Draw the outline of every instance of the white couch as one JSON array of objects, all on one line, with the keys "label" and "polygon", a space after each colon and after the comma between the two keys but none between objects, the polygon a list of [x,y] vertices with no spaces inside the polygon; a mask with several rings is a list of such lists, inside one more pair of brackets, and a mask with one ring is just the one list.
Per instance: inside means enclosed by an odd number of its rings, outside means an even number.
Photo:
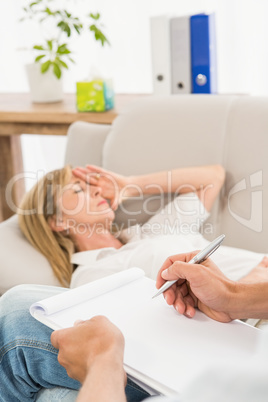
[{"label": "white couch", "polygon": [[[134,103],[115,119],[112,125],[100,125],[77,122],[70,126],[65,161],[75,166],[90,163],[100,165],[108,169],[127,175],[150,172],[185,166],[221,163],[227,171],[226,185],[207,225],[208,233],[204,232],[205,237],[212,238],[221,233],[226,233],[225,244],[266,253],[268,249],[268,98],[244,96],[193,95],[166,97],[151,97]],[[0,224],[1,261],[0,266],[0,294],[18,283],[36,283],[58,285],[45,258],[26,242],[19,230],[16,216]],[[127,209],[131,211],[140,210],[143,200],[127,203]],[[117,223],[126,222],[126,216],[119,210],[117,214]],[[140,222],[144,222],[147,218],[145,214],[139,213],[134,216]],[[150,203],[150,209],[157,208],[156,204]]]}]

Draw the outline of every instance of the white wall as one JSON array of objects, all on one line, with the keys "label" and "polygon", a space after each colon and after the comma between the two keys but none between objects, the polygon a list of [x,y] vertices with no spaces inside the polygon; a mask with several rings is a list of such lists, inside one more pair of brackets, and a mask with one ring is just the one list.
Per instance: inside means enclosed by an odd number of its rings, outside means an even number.
[{"label": "white wall", "polygon": [[[189,1],[167,0],[93,0],[89,2],[85,0],[76,0],[74,9],[79,12],[84,13],[89,11],[101,13],[106,33],[113,46],[102,48],[88,35],[72,40],[72,48],[76,51],[75,58],[77,62],[65,75],[65,92],[75,92],[75,81],[86,78],[91,65],[101,67],[105,72],[113,77],[116,93],[152,93],[152,85],[149,20],[150,16],[164,14],[183,15],[188,13],[192,14],[202,11],[209,12],[216,11],[218,59],[218,85],[220,93],[248,93],[258,95],[268,95],[268,80],[267,76],[268,66],[268,25],[266,21],[268,10],[268,0],[193,0]],[[40,33],[38,26],[34,29],[30,23],[18,23],[24,0],[0,0],[0,92],[24,92],[29,90],[24,72],[24,64],[31,61],[31,53],[18,51],[18,48],[30,46],[37,43]],[[61,157],[52,160],[46,153],[46,160],[55,162],[47,162],[45,169],[53,168],[62,163]],[[31,149],[31,140],[23,144],[28,165],[33,153]],[[55,0],[55,3],[70,4],[73,1],[61,0]],[[63,149],[64,145],[62,141],[59,148]]]},{"label": "white wall", "polygon": [[[113,76],[116,93],[150,93],[152,89],[149,19],[152,15],[167,14],[182,15],[188,13],[196,13],[200,11],[215,11],[217,20],[218,57],[219,77],[219,92],[242,92],[267,95],[268,91],[268,53],[267,49],[268,29],[266,22],[268,10],[268,0],[192,0],[188,2],[175,0],[97,0],[75,0],[75,7],[81,14],[90,11],[100,11],[106,28],[105,30],[113,46],[102,48],[88,34],[73,41],[73,47],[77,64],[66,74],[65,87],[66,92],[75,92],[75,82],[86,77],[92,64],[101,66]],[[27,91],[28,87],[24,73],[24,63],[31,60],[30,53],[20,52],[16,49],[34,44],[40,36],[39,29],[28,22],[18,23],[22,8],[23,0],[0,0],[0,92],[11,91]],[[54,0],[57,3],[72,4],[72,1],[62,0]]]}]

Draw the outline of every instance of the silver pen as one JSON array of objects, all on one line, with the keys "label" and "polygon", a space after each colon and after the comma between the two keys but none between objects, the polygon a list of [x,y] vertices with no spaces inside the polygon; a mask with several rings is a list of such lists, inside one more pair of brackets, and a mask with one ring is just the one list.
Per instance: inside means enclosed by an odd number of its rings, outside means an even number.
[{"label": "silver pen", "polygon": [[[187,263],[191,264],[199,264],[203,262],[205,260],[218,249],[225,237],[224,233],[222,235],[218,237],[214,240],[206,247],[202,250],[194,257]],[[152,298],[154,298],[166,291],[169,288],[176,282],[178,281],[178,279],[176,280],[168,281],[162,285],[162,286],[158,291]]]}]

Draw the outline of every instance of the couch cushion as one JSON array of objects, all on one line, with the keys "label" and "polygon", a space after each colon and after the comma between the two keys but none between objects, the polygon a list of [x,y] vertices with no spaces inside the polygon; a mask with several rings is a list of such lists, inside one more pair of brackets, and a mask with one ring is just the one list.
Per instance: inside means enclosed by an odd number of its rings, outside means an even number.
[{"label": "couch cushion", "polygon": [[[224,156],[224,143],[229,115],[232,105],[236,102],[238,97],[234,96],[204,95],[180,95],[167,97],[151,97],[134,103],[116,118],[112,125],[112,129],[104,144],[103,157],[103,167],[110,170],[127,175],[148,173],[182,167],[215,164],[223,164]],[[150,202],[146,196],[145,199],[130,200],[116,211],[116,223],[120,228],[129,222],[136,223],[142,223],[149,219],[150,214],[144,212],[144,206],[149,206],[150,211],[157,211],[161,206],[162,199],[150,197]],[[213,209],[209,223],[213,221],[210,232],[204,235],[211,240],[218,235],[218,202]],[[129,210],[129,214],[124,213]]]},{"label": "couch cushion", "polygon": [[225,196],[222,200],[223,208],[221,215],[221,231],[226,234],[226,240],[225,244],[260,252],[267,252],[268,248],[268,169],[268,97],[254,97],[246,96],[239,98],[230,113],[226,138],[225,147],[224,166],[227,172],[225,192]]},{"label": "couch cushion", "polygon": [[31,284],[44,284],[57,286],[61,285],[54,276],[50,265],[44,256],[40,253],[29,243],[21,232],[18,223],[18,217],[16,215],[3,222],[0,225],[1,262],[0,265],[0,295],[10,288],[16,285],[24,283]]},{"label": "couch cushion", "polygon": [[181,167],[220,163],[223,163],[223,148],[226,128],[230,106],[236,100],[235,96],[202,95],[202,99],[199,95],[183,95],[170,97],[150,98],[134,103],[116,118],[112,125],[112,129],[104,145],[103,156],[103,167],[126,175],[147,173]]}]

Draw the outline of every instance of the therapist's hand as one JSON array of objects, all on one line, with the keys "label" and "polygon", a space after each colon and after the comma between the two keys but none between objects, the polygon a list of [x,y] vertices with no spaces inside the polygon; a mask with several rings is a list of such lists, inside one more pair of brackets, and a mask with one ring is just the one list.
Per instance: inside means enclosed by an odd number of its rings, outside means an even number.
[{"label": "therapist's hand", "polygon": [[164,292],[165,299],[169,305],[173,305],[177,312],[185,315],[190,318],[194,316],[196,307],[208,316],[218,321],[224,322],[228,322],[232,320],[231,316],[229,312],[234,302],[233,296],[235,293],[236,283],[228,279],[224,275],[213,262],[209,258],[201,264],[188,264],[188,262],[196,255],[198,251],[190,253],[182,254],[169,257],[162,266],[157,276],[156,286],[158,289],[168,280],[179,280],[170,288]]},{"label": "therapist's hand", "polygon": [[73,174],[78,178],[84,181],[89,184],[100,187],[102,191],[102,196],[110,201],[112,210],[116,210],[121,202],[122,202],[123,198],[131,196],[131,185],[130,178],[126,176],[121,175],[94,165],[88,165],[85,167],[77,167],[72,170]]},{"label": "therapist's hand", "polygon": [[52,345],[57,349],[59,349],[58,358],[59,363],[65,368],[69,376],[83,383],[87,375],[90,375],[91,370],[96,372],[96,367],[115,367],[116,370],[119,367],[126,383],[126,377],[123,368],[124,340],[121,331],[104,316],[96,316],[89,320],[77,322],[73,327],[65,329],[54,331],[51,336]]}]

